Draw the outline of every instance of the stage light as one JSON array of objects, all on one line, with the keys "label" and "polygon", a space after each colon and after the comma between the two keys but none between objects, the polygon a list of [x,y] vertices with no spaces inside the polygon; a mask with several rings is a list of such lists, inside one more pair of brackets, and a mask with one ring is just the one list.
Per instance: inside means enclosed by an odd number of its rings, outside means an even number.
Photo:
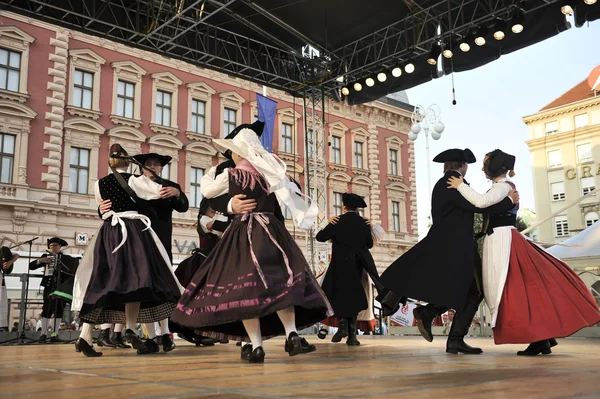
[{"label": "stage light", "polygon": [[436,65],[437,63],[437,59],[438,59],[441,52],[441,48],[439,44],[433,44],[431,48],[429,56],[427,60],[427,62],[431,65]]},{"label": "stage light", "polygon": [[494,29],[493,37],[497,40],[503,40],[505,37],[506,21],[505,21],[501,19],[497,19]]},{"label": "stage light", "polygon": [[406,72],[410,74],[414,72],[415,68],[414,63],[413,65],[412,61],[409,61],[405,66],[405,72]]},{"label": "stage light", "polygon": [[573,13],[573,8],[569,5],[568,4],[561,7],[561,12],[565,15],[572,15]]},{"label": "stage light", "polygon": [[510,22],[511,26],[511,29],[513,33],[517,34],[521,33],[524,29],[523,23],[524,21],[523,13],[518,9],[516,9],[512,18]]},{"label": "stage light", "polygon": [[336,79],[337,82],[339,82],[343,83],[344,81],[344,76],[340,75],[342,76],[338,76]]},{"label": "stage light", "polygon": [[392,69],[392,75],[395,77],[400,77],[402,74],[402,69],[400,67],[396,67]]},{"label": "stage light", "polygon": [[356,82],[353,86],[355,91],[360,92],[362,89],[362,85],[360,83]]},{"label": "stage light", "polygon": [[373,78],[370,77],[366,79],[365,82],[368,87],[370,87],[374,86],[375,82]]},{"label": "stage light", "polygon": [[346,96],[350,95],[349,94],[349,89],[347,87],[343,87],[341,90],[342,94]]},{"label": "stage light", "polygon": [[384,72],[380,72],[379,74],[378,72],[377,78],[379,82],[385,82],[387,80],[387,76]]},{"label": "stage light", "polygon": [[486,44],[486,40],[485,38],[488,32],[488,29],[484,27],[480,27],[478,31],[474,40],[475,44],[479,46],[482,46]]},{"label": "stage light", "polygon": [[584,3],[588,5],[592,5],[596,3],[598,1],[596,0],[584,0]]},{"label": "stage light", "polygon": [[466,52],[470,51],[471,47],[469,43],[473,42],[475,38],[475,36],[472,31],[473,30],[469,30],[465,36],[459,41],[459,47],[461,51]]}]

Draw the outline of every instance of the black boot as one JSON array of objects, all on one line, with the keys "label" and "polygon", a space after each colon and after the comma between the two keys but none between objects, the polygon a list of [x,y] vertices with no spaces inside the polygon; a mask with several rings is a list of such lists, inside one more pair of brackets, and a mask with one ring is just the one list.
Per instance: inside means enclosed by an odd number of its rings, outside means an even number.
[{"label": "black boot", "polygon": [[176,346],[171,337],[170,334],[163,334],[161,338],[162,347],[164,352],[168,352],[173,350]]},{"label": "black boot", "polygon": [[434,305],[427,305],[418,307],[413,310],[413,315],[417,322],[417,326],[422,337],[429,342],[433,342],[433,336],[431,328],[433,320],[437,315]]},{"label": "black boot", "polygon": [[130,329],[126,329],[124,336],[124,340],[132,345],[134,349],[138,350],[139,351],[144,351],[146,348],[144,341],[143,342],[134,331]]},{"label": "black boot", "polygon": [[464,342],[464,338],[468,333],[474,317],[478,309],[478,305],[467,303],[462,311],[455,314],[449,334],[447,344],[446,353],[455,354],[461,353],[466,354],[479,354],[483,353],[482,349],[469,346],[469,345]]},{"label": "black boot", "polygon": [[296,332],[291,332],[286,340],[284,347],[285,352],[287,352],[290,356],[294,356],[303,353],[302,348],[302,342],[300,338]]},{"label": "black boot", "polygon": [[[139,349],[137,349],[137,354],[140,355],[150,354],[154,353],[158,353],[160,350],[160,348],[158,344],[155,339],[147,339],[143,344],[143,348]],[[133,348],[136,348],[135,344]]]},{"label": "black boot", "polygon": [[110,328],[102,330],[101,331],[96,342],[99,347],[117,348],[117,345],[110,341]]},{"label": "black boot", "polygon": [[131,348],[131,346],[124,343],[123,339],[122,334],[121,332],[113,332],[110,339],[113,344],[118,348],[122,349],[126,349]]},{"label": "black boot", "polygon": [[102,352],[96,352],[91,345],[87,343],[84,339],[78,338],[75,345],[76,348],[76,352],[81,352],[87,357],[97,357],[102,356]]},{"label": "black boot", "polygon": [[349,333],[348,337],[346,341],[346,344],[350,346],[356,346],[360,345],[360,343],[357,338],[357,318],[355,315],[353,318],[349,318],[348,321],[348,329]]},{"label": "black boot", "polygon": [[265,352],[264,351],[262,347],[263,346],[260,346],[254,349],[249,357],[249,363],[264,363]]},{"label": "black boot", "polygon": [[547,355],[552,353],[551,348],[551,343],[547,340],[541,340],[543,341],[538,341],[530,344],[524,351],[518,351],[517,354],[519,356],[536,356],[539,354]]},{"label": "black boot", "polygon": [[548,340],[549,343],[551,347],[554,347],[558,345],[558,343],[556,339],[554,338],[552,338]]},{"label": "black boot", "polygon": [[344,338],[348,336],[348,323],[346,318],[338,318],[338,321],[339,325],[338,330],[333,336],[331,342],[338,343],[336,342],[341,342],[342,338]]}]

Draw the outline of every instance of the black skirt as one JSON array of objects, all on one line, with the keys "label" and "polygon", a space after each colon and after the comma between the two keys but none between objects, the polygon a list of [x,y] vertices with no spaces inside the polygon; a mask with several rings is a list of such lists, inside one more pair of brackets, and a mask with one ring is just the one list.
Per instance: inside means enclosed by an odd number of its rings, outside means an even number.
[{"label": "black skirt", "polygon": [[84,298],[79,317],[84,321],[92,324],[111,323],[125,323],[125,303],[141,302],[140,312],[137,319],[138,323],[147,323],[159,321],[169,317],[181,295],[180,287],[177,283],[168,263],[163,257],[149,230],[144,230],[147,226],[140,220],[122,218],[127,230],[127,241],[113,254],[113,250],[122,242],[122,234],[120,225],[111,226],[110,219],[106,220],[97,233],[97,237],[93,251],[93,271]]}]

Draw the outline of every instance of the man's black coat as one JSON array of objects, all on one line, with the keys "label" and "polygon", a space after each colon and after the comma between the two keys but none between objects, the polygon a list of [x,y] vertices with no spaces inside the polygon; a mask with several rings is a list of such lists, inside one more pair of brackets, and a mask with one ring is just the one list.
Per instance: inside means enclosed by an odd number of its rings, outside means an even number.
[{"label": "man's black coat", "polygon": [[509,197],[497,204],[484,209],[477,208],[471,204],[455,189],[447,189],[447,181],[450,176],[459,176],[458,171],[448,171],[435,185],[432,195],[432,225],[426,237],[390,265],[381,276],[380,281],[385,287],[401,297],[413,298],[422,301],[455,309],[463,309],[473,279],[474,261],[473,243],[474,227],[474,213],[498,213],[512,209],[514,205]]}]

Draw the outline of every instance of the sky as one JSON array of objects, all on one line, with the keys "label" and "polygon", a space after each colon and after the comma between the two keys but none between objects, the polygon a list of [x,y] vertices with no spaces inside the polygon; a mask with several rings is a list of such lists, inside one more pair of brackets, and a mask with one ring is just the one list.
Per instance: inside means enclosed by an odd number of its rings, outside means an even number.
[{"label": "sky", "polygon": [[[454,74],[457,105],[452,105],[451,76],[446,76],[407,90],[410,105],[421,105],[426,108],[433,103],[441,107],[441,120],[445,125],[445,130],[438,141],[430,139],[430,158],[449,148],[470,148],[477,158],[477,163],[470,165],[466,178],[475,190],[485,193],[490,185],[481,171],[481,161],[486,153],[498,148],[516,156],[515,170],[517,174],[513,179],[520,194],[521,208],[535,209],[530,157],[527,144],[528,128],[522,121],[522,117],[538,112],[543,107],[588,77],[593,68],[600,64],[600,20],[578,28],[573,28],[542,42],[502,57],[495,61],[474,70]],[[425,137],[420,133],[415,145],[418,221],[420,239],[427,234],[430,210]],[[443,175],[443,165],[431,162],[431,186]]]}]

